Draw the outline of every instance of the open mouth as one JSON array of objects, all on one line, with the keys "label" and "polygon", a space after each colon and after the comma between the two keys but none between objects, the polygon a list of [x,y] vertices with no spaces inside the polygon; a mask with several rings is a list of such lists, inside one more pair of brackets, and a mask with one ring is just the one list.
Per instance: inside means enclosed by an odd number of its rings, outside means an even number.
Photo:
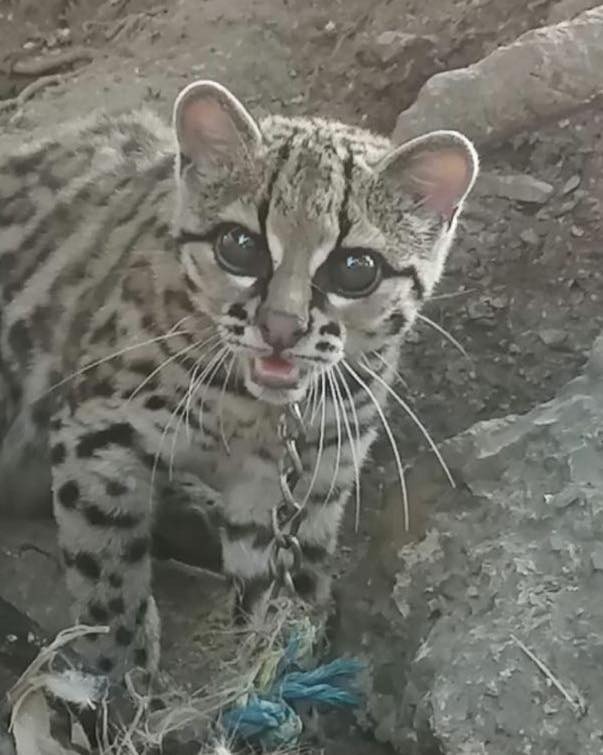
[{"label": "open mouth", "polygon": [[290,360],[277,356],[273,355],[268,357],[254,357],[251,366],[251,370],[252,378],[257,384],[273,388],[293,388],[298,384],[300,377],[300,368]]}]

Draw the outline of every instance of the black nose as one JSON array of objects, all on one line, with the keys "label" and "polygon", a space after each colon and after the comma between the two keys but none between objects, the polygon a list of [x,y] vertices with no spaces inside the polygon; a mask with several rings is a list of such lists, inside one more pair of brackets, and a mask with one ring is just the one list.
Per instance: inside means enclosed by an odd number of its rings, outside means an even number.
[{"label": "black nose", "polygon": [[268,345],[273,347],[276,351],[280,351],[290,348],[296,344],[305,332],[304,322],[296,316],[277,310],[268,309],[261,310],[258,316],[258,326],[263,338]]}]

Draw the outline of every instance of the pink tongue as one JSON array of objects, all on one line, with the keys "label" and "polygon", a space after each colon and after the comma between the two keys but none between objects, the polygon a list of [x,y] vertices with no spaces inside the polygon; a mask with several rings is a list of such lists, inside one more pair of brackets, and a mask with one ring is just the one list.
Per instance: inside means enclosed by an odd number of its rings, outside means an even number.
[{"label": "pink tongue", "polygon": [[294,369],[294,365],[288,360],[275,356],[260,358],[261,367],[265,372],[275,374],[275,375],[286,376],[290,374]]}]

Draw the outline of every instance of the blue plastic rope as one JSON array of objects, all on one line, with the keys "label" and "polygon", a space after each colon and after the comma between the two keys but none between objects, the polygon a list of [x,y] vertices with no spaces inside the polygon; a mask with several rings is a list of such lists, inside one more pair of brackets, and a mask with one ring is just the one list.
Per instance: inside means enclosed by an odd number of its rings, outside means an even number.
[{"label": "blue plastic rope", "polygon": [[354,685],[355,677],[363,668],[363,664],[353,659],[338,659],[309,671],[287,670],[295,665],[295,660],[300,643],[296,636],[290,642],[285,650],[272,685],[264,694],[253,693],[246,705],[230,709],[222,714],[221,723],[226,735],[269,749],[275,749],[293,746],[298,743],[303,728],[301,719],[295,710],[296,703],[314,704],[340,708],[357,706],[361,698]]}]

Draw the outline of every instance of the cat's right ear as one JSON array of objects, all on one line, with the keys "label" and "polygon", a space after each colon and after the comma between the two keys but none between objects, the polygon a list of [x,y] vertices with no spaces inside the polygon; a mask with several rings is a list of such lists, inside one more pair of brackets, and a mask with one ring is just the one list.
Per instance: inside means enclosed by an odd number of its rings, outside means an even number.
[{"label": "cat's right ear", "polygon": [[201,80],[192,83],[180,92],[174,105],[173,122],[181,154],[186,160],[201,166],[227,167],[251,161],[262,141],[261,132],[256,122],[247,110],[231,92],[218,83],[207,80]]}]

